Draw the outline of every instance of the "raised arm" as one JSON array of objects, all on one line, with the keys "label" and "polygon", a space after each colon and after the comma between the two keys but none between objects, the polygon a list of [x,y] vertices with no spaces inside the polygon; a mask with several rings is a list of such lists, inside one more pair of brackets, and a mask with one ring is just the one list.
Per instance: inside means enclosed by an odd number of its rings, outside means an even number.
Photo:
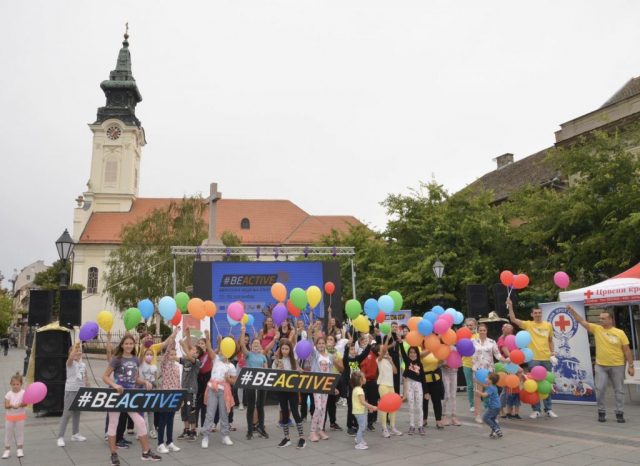
[{"label": "raised arm", "polygon": [[240,341],[240,346],[243,356],[247,356],[249,352],[247,348],[246,349],[245,338],[245,326],[244,323],[241,327],[240,338],[239,343]]},{"label": "raised arm", "polygon": [[217,350],[213,350],[211,343],[210,335],[209,330],[205,330],[204,333],[205,333],[205,337],[207,353],[208,353],[212,361],[214,361],[217,356]]},{"label": "raised arm", "polygon": [[67,361],[67,367],[71,367],[73,363],[73,361],[77,353],[77,351],[80,347],[81,343],[77,342],[72,348],[72,349],[69,353],[69,355]]},{"label": "raised arm", "polygon": [[277,342],[279,342],[280,336],[280,332],[277,330],[275,330],[274,338],[272,340],[268,345],[262,352],[265,355],[269,354]]},{"label": "raised arm", "polygon": [[404,362],[406,366],[410,363],[409,359],[404,347],[404,344],[401,343],[399,346],[400,349],[400,353]]},{"label": "raised arm", "polygon": [[569,311],[575,320],[588,331],[590,330],[590,324],[576,312],[574,308],[569,304],[566,307],[567,311]]},{"label": "raised arm", "polygon": [[180,343],[182,350],[185,355],[185,358],[189,360],[192,364],[195,364],[196,359],[195,357],[191,355],[190,349],[186,343],[182,340],[181,339]]},{"label": "raised arm", "polygon": [[165,350],[168,345],[172,340],[175,341],[175,338],[180,329],[179,325],[178,327],[176,327],[174,331],[165,341],[161,343],[161,347],[160,348],[161,350]]},{"label": "raised arm", "polygon": [[514,324],[521,328],[522,328],[522,321],[516,318],[514,311],[513,304],[509,297],[506,301],[506,302],[509,312],[510,321]]}]

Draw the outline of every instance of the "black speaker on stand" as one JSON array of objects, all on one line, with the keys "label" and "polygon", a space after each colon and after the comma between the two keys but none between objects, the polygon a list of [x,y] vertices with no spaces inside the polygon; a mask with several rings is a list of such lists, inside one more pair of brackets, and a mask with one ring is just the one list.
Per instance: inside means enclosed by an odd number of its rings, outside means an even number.
[{"label": "black speaker on stand", "polygon": [[60,290],[60,312],[59,321],[61,326],[71,329],[76,326],[82,326],[82,290],[71,290],[67,289],[65,290]]},{"label": "black speaker on stand", "polygon": [[[494,284],[493,287],[495,302],[496,312],[499,317],[509,319],[509,314],[506,302],[509,292],[507,287],[500,283],[501,284]],[[509,296],[514,306],[514,310],[517,309],[518,300],[518,296],[515,289],[511,291]]]},{"label": "black speaker on stand", "polygon": [[467,314],[469,317],[480,318],[484,318],[488,317],[489,309],[487,286],[483,284],[479,284],[475,285],[467,285],[466,289],[467,301]]},{"label": "black speaker on stand", "polygon": [[42,327],[51,323],[52,311],[55,291],[51,290],[30,290],[29,303],[28,325],[31,327],[36,326]]},{"label": "black speaker on stand", "polygon": [[48,330],[50,331],[37,332],[35,339],[35,360],[34,381],[44,383],[47,387],[47,395],[43,401],[34,405],[34,412],[39,412],[43,411],[50,413],[63,412],[64,406],[64,396],[66,377],[66,362],[71,344],[71,337],[69,332],[62,330]]}]

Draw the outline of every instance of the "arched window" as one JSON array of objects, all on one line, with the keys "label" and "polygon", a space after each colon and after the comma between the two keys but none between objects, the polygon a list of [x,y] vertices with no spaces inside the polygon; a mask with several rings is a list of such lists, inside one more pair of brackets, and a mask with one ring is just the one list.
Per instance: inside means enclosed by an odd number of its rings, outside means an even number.
[{"label": "arched window", "polygon": [[118,179],[118,159],[115,155],[110,155],[106,157],[105,161],[104,182],[109,184],[113,184],[117,183]]},{"label": "arched window", "polygon": [[92,294],[98,294],[98,270],[95,266],[88,269],[87,289],[87,293]]},{"label": "arched window", "polygon": [[250,229],[250,222],[248,218],[243,218],[241,221],[241,229]]}]

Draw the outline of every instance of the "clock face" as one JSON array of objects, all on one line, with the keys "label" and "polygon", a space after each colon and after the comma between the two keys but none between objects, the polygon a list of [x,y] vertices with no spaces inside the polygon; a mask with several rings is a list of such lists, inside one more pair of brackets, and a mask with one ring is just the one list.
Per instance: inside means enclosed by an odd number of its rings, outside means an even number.
[{"label": "clock face", "polygon": [[119,138],[121,134],[121,130],[120,128],[116,126],[112,126],[107,129],[106,132],[107,137],[112,140],[115,140]]}]

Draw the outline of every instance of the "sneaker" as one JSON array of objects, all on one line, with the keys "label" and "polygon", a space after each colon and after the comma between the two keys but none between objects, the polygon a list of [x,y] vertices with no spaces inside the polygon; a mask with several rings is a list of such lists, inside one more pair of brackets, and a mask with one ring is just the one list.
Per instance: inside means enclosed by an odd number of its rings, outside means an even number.
[{"label": "sneaker", "polygon": [[188,436],[187,439],[188,442],[195,442],[197,439],[197,435],[195,430],[191,431],[190,431]]},{"label": "sneaker", "polygon": [[623,413],[616,413],[616,421],[619,423],[624,423],[627,421],[625,421]]},{"label": "sneaker", "polygon": [[503,434],[501,430],[499,428],[495,433],[498,438],[502,438],[503,436]]},{"label": "sneaker", "polygon": [[412,436],[413,434],[414,436],[415,431],[415,427],[411,426],[408,432],[408,435]]},{"label": "sneaker", "polygon": [[540,412],[538,411],[533,411],[529,417],[532,419],[536,419],[540,417]]},{"label": "sneaker", "polygon": [[513,415],[508,413],[506,416],[507,421],[508,420],[510,420],[514,419],[514,416]]},{"label": "sneaker", "polygon": [[248,440],[252,440],[253,436],[253,432],[249,431],[248,433],[247,431],[246,438]]},{"label": "sneaker", "polygon": [[322,440],[328,440],[329,438],[323,430],[318,430],[317,433],[318,437]]},{"label": "sneaker", "polygon": [[276,446],[279,448],[283,448],[291,445],[291,443],[290,439],[285,438]]},{"label": "sneaker", "polygon": [[513,414],[513,419],[518,420],[522,420],[522,418],[518,415],[520,414],[515,414],[514,416]]},{"label": "sneaker", "polygon": [[470,412],[474,412],[475,410],[474,406],[471,406],[470,408]]},{"label": "sneaker", "polygon": [[284,426],[285,425],[283,421],[279,421],[277,425],[277,427],[281,428],[281,430]]},{"label": "sneaker", "polygon": [[296,448],[298,449],[302,449],[305,448],[306,444],[306,443],[305,439],[301,438],[299,440]]},{"label": "sneaker", "polygon": [[[2,459],[8,459],[10,456],[10,450],[5,450],[2,456]],[[119,466],[119,463],[118,464]]]},{"label": "sneaker", "polygon": [[115,453],[111,455],[110,460],[110,466],[120,466],[120,461],[118,456],[117,453]]},{"label": "sneaker", "polygon": [[178,447],[172,442],[167,445],[167,449],[171,452],[177,452],[181,450],[179,447]]},{"label": "sneaker", "polygon": [[130,445],[123,441],[119,441],[121,442],[117,442],[116,445],[118,449],[128,449]]},{"label": "sneaker", "polygon": [[481,424],[483,423],[481,416],[479,416],[479,415],[475,417],[475,422]]},{"label": "sneaker", "polygon": [[132,443],[132,442],[127,440],[123,438],[122,441],[123,442],[130,446]]},{"label": "sneaker", "polygon": [[365,450],[368,449],[368,446],[363,443],[360,443],[355,445],[355,449],[361,450]]},{"label": "sneaker", "polygon": [[320,440],[315,432],[311,432],[309,438],[310,441],[313,442],[317,442]]},{"label": "sneaker", "polygon": [[547,417],[553,418],[557,418],[558,416],[551,410],[550,410],[546,412]]},{"label": "sneaker", "polygon": [[426,433],[424,427],[419,427],[418,430],[420,435],[425,435]]},{"label": "sneaker", "polygon": [[293,421],[294,420],[289,419],[289,424],[288,422],[289,427],[295,427],[295,425]]},{"label": "sneaker", "polygon": [[264,429],[265,428],[259,427],[258,426],[257,432],[260,437],[265,439],[269,439],[269,436]]},{"label": "sneaker", "polygon": [[209,444],[209,439],[207,436],[203,436],[201,443],[201,448],[206,449],[208,448]]},{"label": "sneaker", "polygon": [[222,444],[229,446],[233,445],[233,443],[230,439],[229,436],[223,436],[222,440]]},{"label": "sneaker", "polygon": [[357,430],[351,427],[349,427],[347,433],[348,431],[348,436],[353,437],[355,437],[357,434]]},{"label": "sneaker", "polygon": [[20,458],[24,457],[24,453],[23,449],[17,449],[16,453],[16,457],[19,458]]},{"label": "sneaker", "polygon": [[[190,431],[188,429],[184,429],[182,433],[176,438],[179,440],[184,440],[189,438]],[[155,438],[154,436],[153,438]]]},{"label": "sneaker", "polygon": [[240,410],[244,410],[244,406],[243,403],[239,403],[238,408]]},{"label": "sneaker", "polygon": [[390,438],[391,436],[387,428],[383,428],[382,431],[382,437],[385,438]]},{"label": "sneaker", "polygon": [[237,431],[237,428],[232,424],[229,425],[229,430],[232,431]]},{"label": "sneaker", "polygon": [[604,412],[598,412],[598,422],[606,422],[606,413]]},{"label": "sneaker", "polygon": [[489,435],[490,438],[495,439],[496,437],[496,432],[492,430],[490,434]]},{"label": "sneaker", "polygon": [[149,435],[150,438],[155,439],[157,438],[157,431],[155,429],[151,429],[153,430],[150,430]]},{"label": "sneaker", "polygon": [[72,434],[71,440],[75,442],[83,442],[87,440],[85,437],[79,434],[74,434],[73,436]]},{"label": "sneaker", "polygon": [[332,424],[330,424],[330,430],[333,431],[343,431],[343,429],[336,423]]},{"label": "sneaker", "polygon": [[169,453],[169,451],[165,445],[164,443],[162,444],[160,444],[157,448],[157,452],[161,454],[165,454]]},{"label": "sneaker", "polygon": [[371,432],[375,432],[375,430],[376,430],[374,425],[372,424],[374,423],[368,423],[367,427],[366,429]]},{"label": "sneaker", "polygon": [[57,442],[57,446],[60,447],[65,447],[65,443],[64,438],[58,438]]},{"label": "sneaker", "polygon": [[390,434],[396,436],[402,436],[403,434],[402,432],[398,430],[393,426],[392,425],[389,429]]},{"label": "sneaker", "polygon": [[162,459],[162,458],[149,450],[147,452],[143,452],[141,458],[142,461],[151,461],[155,462],[163,460]]}]

